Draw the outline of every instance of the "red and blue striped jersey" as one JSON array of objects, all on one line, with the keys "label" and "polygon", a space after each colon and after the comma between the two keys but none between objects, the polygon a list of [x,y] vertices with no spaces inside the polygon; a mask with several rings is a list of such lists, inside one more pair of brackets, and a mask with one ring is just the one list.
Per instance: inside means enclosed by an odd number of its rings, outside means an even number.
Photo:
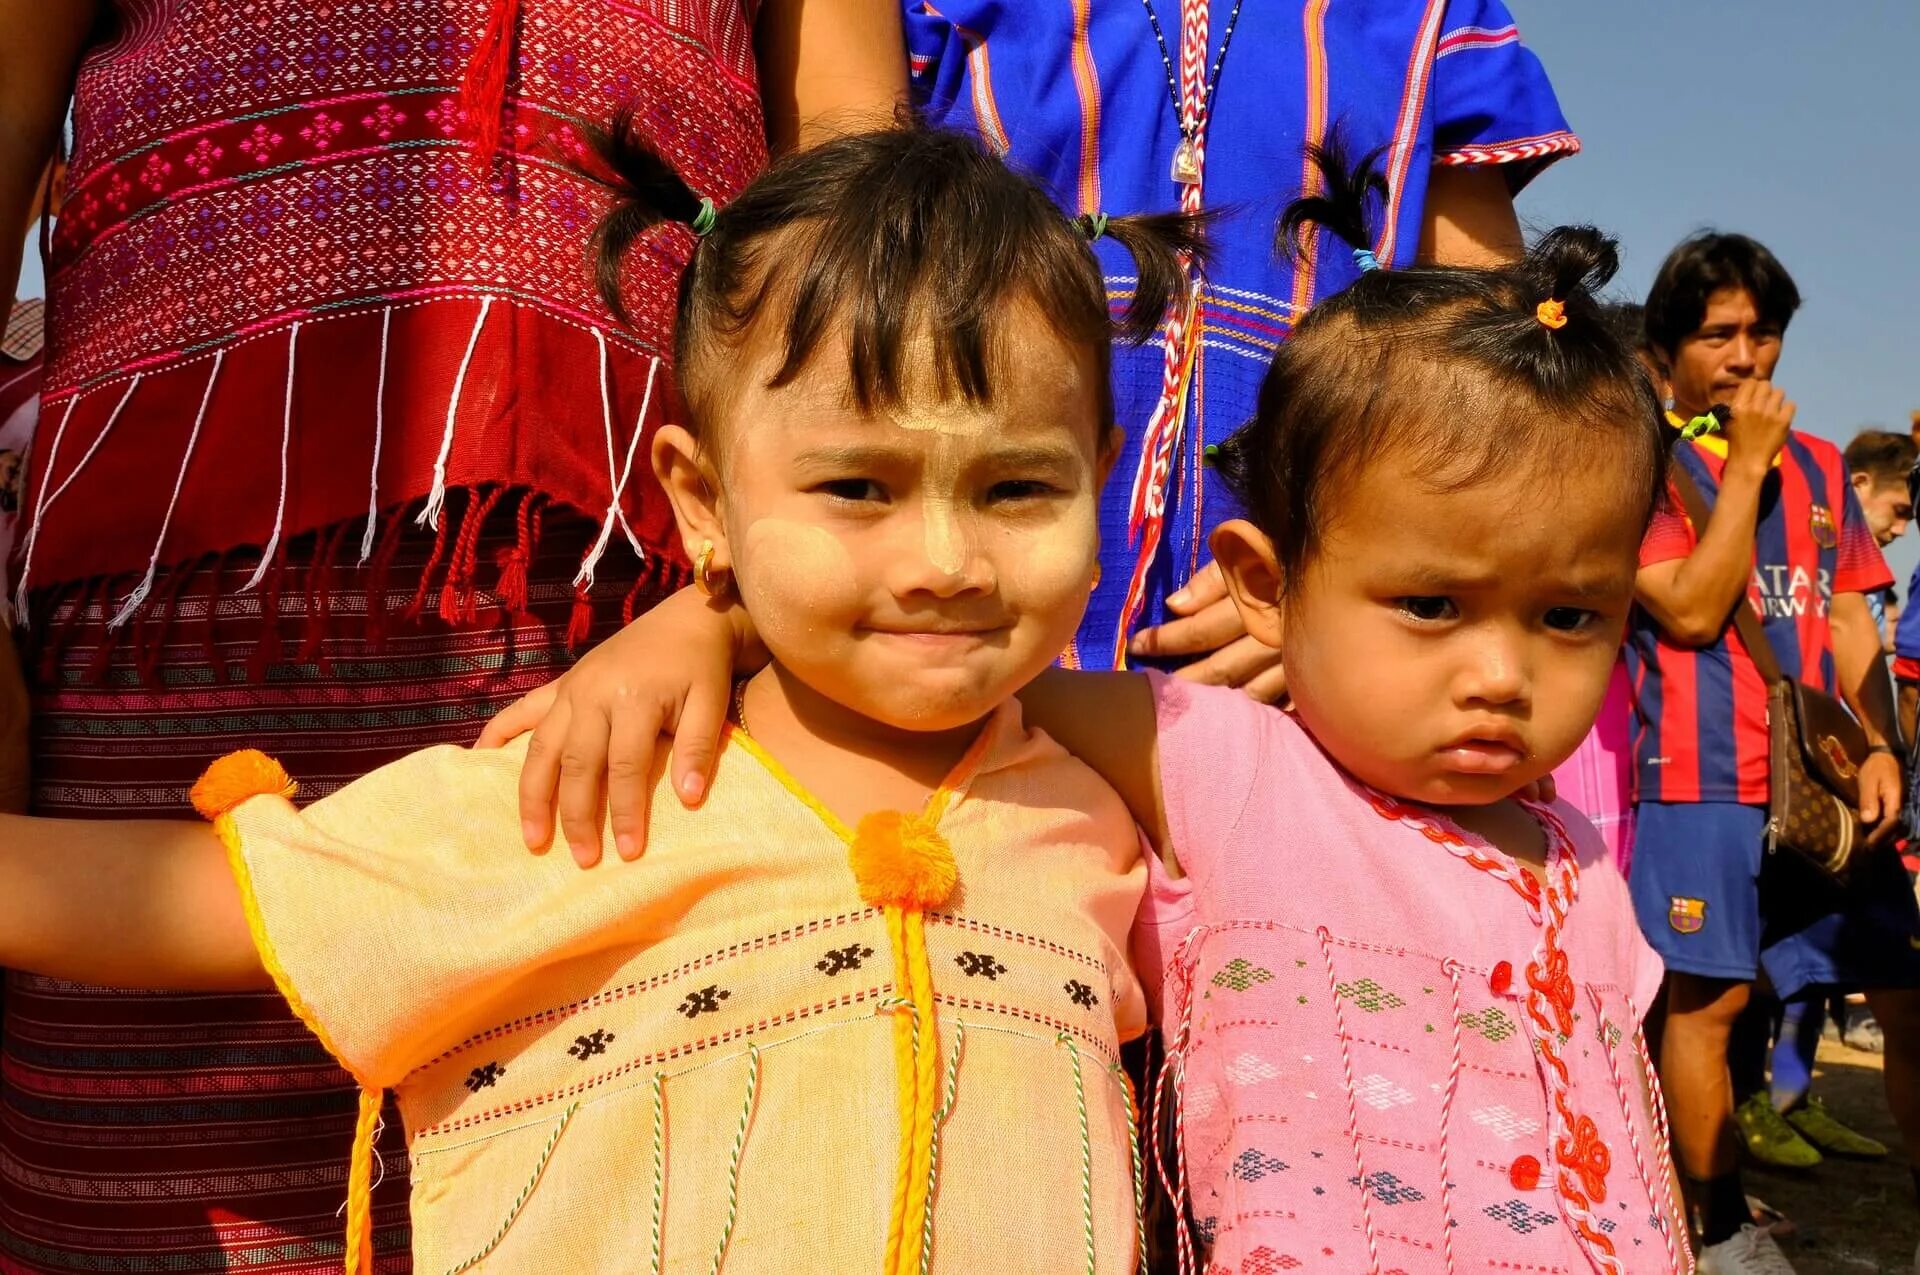
[{"label": "red and blue striped jersey", "polygon": [[[1625,652],[1634,692],[1636,800],[1671,802],[1720,801],[1764,805],[1769,799],[1766,685],[1731,624],[1712,645],[1691,649],[1671,641],[1643,608],[1635,608]],[[1840,450],[1825,440],[1795,431],[1763,487],[1748,601],[1760,615],[1784,673],[1832,694],[1836,684],[1829,611],[1835,593],[1863,593],[1888,586],[1893,580],[1854,496]],[[1641,548],[1641,567],[1689,556],[1697,541],[1693,526],[1681,511],[1677,492],[1669,491],[1668,505],[1657,512]],[[1711,507],[1726,463],[1723,442],[1677,443],[1674,452]]]}]

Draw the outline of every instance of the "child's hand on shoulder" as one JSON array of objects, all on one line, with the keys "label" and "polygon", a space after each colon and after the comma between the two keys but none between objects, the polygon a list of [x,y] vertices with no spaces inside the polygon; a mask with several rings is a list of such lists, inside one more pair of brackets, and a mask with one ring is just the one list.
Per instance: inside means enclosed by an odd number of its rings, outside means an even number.
[{"label": "child's hand on shoulder", "polygon": [[673,750],[673,789],[689,807],[704,798],[726,720],[735,666],[756,646],[741,611],[687,587],[585,655],[562,677],[515,702],[488,722],[475,747],[497,748],[531,729],[532,735],[518,788],[523,835],[530,849],[543,852],[551,843],[556,815],[579,864],[588,868],[598,861],[603,810],[609,814],[617,851],[624,860],[637,859],[645,848],[654,773],[663,734]]}]

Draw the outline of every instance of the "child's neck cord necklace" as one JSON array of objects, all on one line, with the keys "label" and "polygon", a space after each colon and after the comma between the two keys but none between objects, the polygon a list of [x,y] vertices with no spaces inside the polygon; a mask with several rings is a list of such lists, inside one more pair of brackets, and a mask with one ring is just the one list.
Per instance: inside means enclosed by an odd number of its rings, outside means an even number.
[{"label": "child's neck cord necklace", "polygon": [[745,712],[745,693],[750,679],[744,679],[735,683],[732,701],[734,720],[741,733],[752,737],[748,727]]},{"label": "child's neck cord necklace", "polygon": [[1223,34],[1222,44],[1205,81],[1198,76],[1199,63],[1204,59],[1206,33],[1201,31],[1198,41],[1198,58],[1188,58],[1193,51],[1184,28],[1191,21],[1205,22],[1206,8],[1202,3],[1189,13],[1190,0],[1183,0],[1182,75],[1178,75],[1152,0],[1142,0],[1160,53],[1182,140],[1175,149],[1171,175],[1174,182],[1195,186],[1201,181],[1201,153],[1210,109],[1243,0],[1234,0]]}]

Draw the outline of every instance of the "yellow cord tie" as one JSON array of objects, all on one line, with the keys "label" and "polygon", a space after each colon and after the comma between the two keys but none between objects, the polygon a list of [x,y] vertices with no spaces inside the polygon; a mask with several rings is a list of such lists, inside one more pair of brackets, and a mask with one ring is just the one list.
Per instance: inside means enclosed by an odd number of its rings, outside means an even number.
[{"label": "yellow cord tie", "polygon": [[945,902],[958,879],[952,850],[936,826],[946,799],[939,793],[925,815],[878,812],[860,821],[850,845],[849,858],[862,900],[882,911],[893,951],[896,998],[906,1003],[896,1010],[893,1029],[901,1139],[883,1270],[887,1275],[918,1275],[927,1240],[926,1218],[932,1173],[939,1097],[939,1048],[931,968],[925,943],[924,912]]},{"label": "yellow cord tie", "polygon": [[1550,329],[1557,330],[1564,328],[1568,322],[1564,302],[1551,297],[1539,303],[1536,309],[1536,317],[1541,324]]},{"label": "yellow cord tie", "polygon": [[373,1231],[371,1212],[373,1164],[377,1153],[375,1142],[383,1096],[382,1091],[363,1088],[359,1094],[358,1113],[350,1158],[346,1215],[344,1275],[370,1275],[374,1268]]}]

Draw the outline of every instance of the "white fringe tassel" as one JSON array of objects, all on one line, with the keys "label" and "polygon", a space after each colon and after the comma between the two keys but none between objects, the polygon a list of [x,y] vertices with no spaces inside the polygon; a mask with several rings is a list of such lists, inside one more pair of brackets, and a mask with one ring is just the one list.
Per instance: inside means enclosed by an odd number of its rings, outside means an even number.
[{"label": "white fringe tassel", "polygon": [[483,297],[480,310],[458,369],[448,407],[441,447],[434,466],[432,487],[425,506],[415,523],[438,530],[446,493],[446,469],[453,444],[457,411],[467,373],[493,300],[491,294]]},{"label": "white fringe tassel", "polygon": [[251,576],[238,592],[248,592],[257,586],[265,576],[275,555],[283,531],[289,482],[289,458],[298,335],[304,321],[294,321],[290,332],[284,405],[280,473],[280,490],[274,526],[270,537],[263,548],[260,560]]},{"label": "white fringe tassel", "polygon": [[[29,535],[26,559],[23,566],[16,607],[19,624],[26,625],[26,592],[32,564],[32,551],[46,514],[90,462],[114,427],[145,374],[139,373],[133,376],[126,390],[92,443],[71,472],[52,492],[44,497],[36,513]],[[46,472],[51,476],[61,440],[78,398],[71,401],[60,428],[56,433]]]},{"label": "white fringe tassel", "polygon": [[157,567],[207,412],[214,386],[224,359],[225,349],[215,352],[209,377],[176,478],[176,482],[144,576],[106,625],[109,630],[114,630],[128,622],[149,595],[157,574]]},{"label": "white fringe tassel", "polygon": [[607,350],[604,336],[597,329],[594,334],[599,347],[601,391],[611,493],[611,498],[594,544],[584,559],[573,583],[576,588],[592,589],[597,564],[604,554],[616,522],[622,527],[633,550],[642,562],[646,561],[645,551],[626,519],[622,506],[623,495],[630,478],[637,447],[642,435],[660,362],[657,357],[651,359],[642,405],[622,463],[616,463],[612,410],[607,371]]},{"label": "white fringe tassel", "polygon": [[392,309],[388,307],[383,310],[379,367],[376,392],[375,433],[370,474],[370,489],[367,522],[360,548],[359,565],[365,565],[373,553],[379,512],[378,494],[379,472],[383,443],[384,421],[384,389],[387,375],[388,341]]},{"label": "white fringe tassel", "polygon": [[[28,625],[27,604],[27,580],[32,567],[34,549],[44,516],[47,499],[43,482],[41,499],[30,524],[23,552],[23,566],[15,602],[15,620],[22,628]],[[53,473],[67,425],[81,396],[77,394],[68,401],[67,408],[52,438],[44,470],[49,476]]]}]

